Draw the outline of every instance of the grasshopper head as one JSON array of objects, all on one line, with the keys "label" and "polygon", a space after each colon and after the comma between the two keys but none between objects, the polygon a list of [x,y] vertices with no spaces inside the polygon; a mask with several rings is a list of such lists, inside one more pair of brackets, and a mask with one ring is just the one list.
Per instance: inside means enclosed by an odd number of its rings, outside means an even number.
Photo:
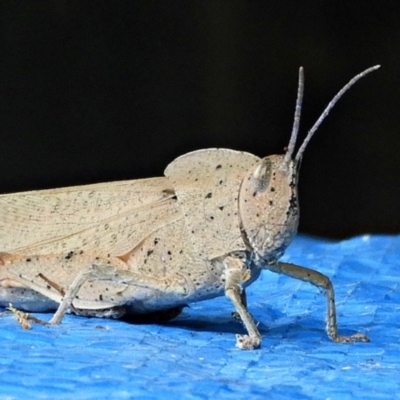
[{"label": "grasshopper head", "polygon": [[239,205],[242,233],[246,242],[255,253],[267,261],[277,260],[283,253],[297,231],[299,219],[299,212],[297,190],[297,174],[298,170],[296,162],[284,155],[274,155],[263,158],[256,167],[249,171],[242,182],[239,197]]},{"label": "grasshopper head", "polygon": [[239,195],[239,207],[242,235],[247,246],[255,253],[256,257],[260,257],[268,263],[274,263],[284,252],[297,232],[299,220],[299,212],[297,188],[299,168],[304,151],[311,138],[321,123],[341,96],[358,80],[370,72],[379,68],[379,65],[370,68],[357,75],[346,84],[337,94],[329,104],[309,132],[295,156],[294,151],[300,121],[301,107],[304,89],[304,77],[302,67],[299,72],[299,81],[293,129],[286,154],[269,156],[261,159],[257,165],[247,172],[241,184]]}]

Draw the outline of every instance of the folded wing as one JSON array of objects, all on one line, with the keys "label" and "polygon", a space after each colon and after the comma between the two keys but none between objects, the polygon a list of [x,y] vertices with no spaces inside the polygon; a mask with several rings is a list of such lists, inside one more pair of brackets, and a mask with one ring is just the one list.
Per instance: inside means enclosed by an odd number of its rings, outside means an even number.
[{"label": "folded wing", "polygon": [[155,178],[104,183],[56,189],[24,192],[0,196],[0,252],[19,254],[56,254],[79,250],[94,250],[98,254],[109,254],[117,256],[125,254],[131,250],[145,237],[161,227],[180,218],[181,215],[177,206],[174,190],[167,178]]}]

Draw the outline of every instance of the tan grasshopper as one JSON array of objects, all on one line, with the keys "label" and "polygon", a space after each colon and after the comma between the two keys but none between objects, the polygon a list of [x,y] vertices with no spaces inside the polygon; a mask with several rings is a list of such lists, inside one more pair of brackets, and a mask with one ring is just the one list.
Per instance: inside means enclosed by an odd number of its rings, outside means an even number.
[{"label": "tan grasshopper", "polygon": [[210,149],[195,151],[181,156],[168,165],[163,177],[0,195],[0,305],[14,304],[18,309],[32,312],[57,310],[49,323],[58,324],[66,312],[89,316],[118,318],[125,314],[142,315],[160,315],[165,318],[174,318],[186,304],[226,295],[232,302],[247,331],[247,335],[237,335],[237,347],[245,349],[258,348],[261,342],[261,336],[247,308],[244,289],[258,278],[262,270],[268,270],[308,282],[325,290],[327,297],[327,333],[334,342],[369,341],[365,335],[339,336],[337,328],[334,291],[329,278],[311,269],[278,261],[297,232],[299,217],[297,188],[300,163],[307,144],[323,120],[341,96],[358,80],[380,66],[374,66],[357,75],[338,92],[309,132],[296,154],[294,150],[299,126],[304,85],[303,68],[299,73],[299,82],[293,129],[286,154],[260,158],[248,153],[225,149]]}]

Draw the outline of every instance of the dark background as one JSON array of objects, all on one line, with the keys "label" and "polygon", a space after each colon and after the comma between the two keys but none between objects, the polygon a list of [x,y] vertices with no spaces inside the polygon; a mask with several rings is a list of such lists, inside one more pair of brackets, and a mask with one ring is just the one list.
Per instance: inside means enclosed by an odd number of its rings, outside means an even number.
[{"label": "dark background", "polygon": [[1,2],[0,9],[0,193],[161,175],[169,162],[185,152],[208,147],[224,147],[247,151],[262,156],[281,152],[288,142],[292,124],[299,66],[305,66],[306,85],[301,132],[302,138],[337,91],[354,75],[375,64],[381,64],[382,68],[360,81],[339,103],[312,140],[303,160],[300,183],[301,232],[329,237],[342,237],[369,232],[400,233],[400,131],[400,1],[151,1],[88,2],[54,0],[41,2]]}]

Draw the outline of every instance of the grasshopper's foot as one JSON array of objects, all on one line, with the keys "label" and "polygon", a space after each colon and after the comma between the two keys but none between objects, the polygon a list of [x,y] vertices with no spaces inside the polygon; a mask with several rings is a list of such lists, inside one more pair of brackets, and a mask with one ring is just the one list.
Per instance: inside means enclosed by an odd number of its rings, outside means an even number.
[{"label": "grasshopper's foot", "polygon": [[7,308],[6,310],[12,313],[17,320],[20,325],[25,329],[31,329],[31,324],[28,322],[31,321],[35,323],[44,325],[48,325],[48,323],[35,317],[34,317],[28,313],[25,313],[15,308],[14,308],[11,303]]},{"label": "grasshopper's foot", "polygon": [[337,343],[343,343],[362,342],[370,342],[370,340],[366,335],[358,333],[357,333],[350,336],[342,336],[338,335],[334,336],[330,336],[333,341]]},{"label": "grasshopper's foot", "polygon": [[252,350],[260,347],[261,342],[261,338],[260,337],[245,335],[236,335],[236,347],[237,347],[244,350]]}]

